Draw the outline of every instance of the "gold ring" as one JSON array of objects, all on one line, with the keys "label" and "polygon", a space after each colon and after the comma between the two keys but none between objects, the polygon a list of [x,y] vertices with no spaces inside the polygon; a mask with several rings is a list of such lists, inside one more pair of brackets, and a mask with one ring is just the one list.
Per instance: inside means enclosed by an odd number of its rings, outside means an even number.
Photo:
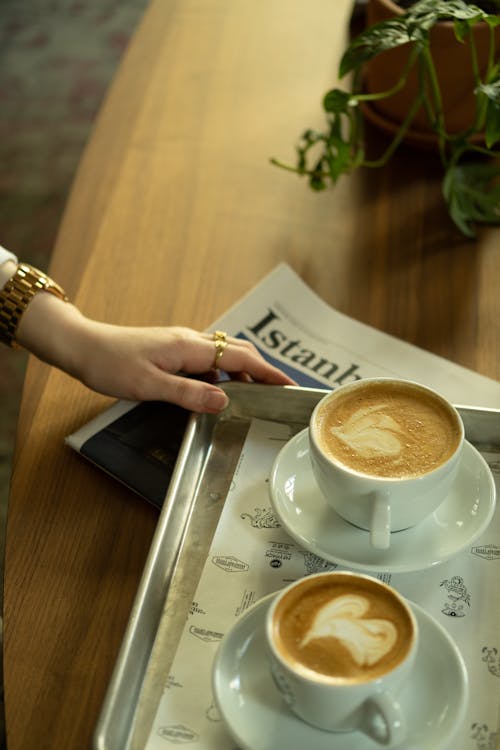
[{"label": "gold ring", "polygon": [[226,332],[218,330],[216,330],[213,335],[213,337],[215,344],[215,354],[212,369],[217,369],[219,361],[228,345]]}]

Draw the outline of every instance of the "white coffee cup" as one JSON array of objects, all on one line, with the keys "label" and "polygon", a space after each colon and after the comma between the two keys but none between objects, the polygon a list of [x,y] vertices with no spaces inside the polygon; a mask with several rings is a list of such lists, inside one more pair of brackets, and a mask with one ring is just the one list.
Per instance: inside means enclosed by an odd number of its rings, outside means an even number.
[{"label": "white coffee cup", "polygon": [[309,427],[310,456],[314,477],[327,503],[347,521],[370,532],[370,542],[375,548],[385,549],[390,546],[390,533],[415,525],[433,513],[449,494],[458,470],[464,441],[464,427],[459,413],[448,401],[435,391],[418,383],[392,378],[371,378],[344,385],[328,394],[317,404],[311,416]]},{"label": "white coffee cup", "polygon": [[403,743],[406,735],[406,719],[398,699],[398,690],[411,679],[418,643],[418,625],[411,608],[393,588],[370,576],[344,571],[334,571],[313,575],[300,579],[283,590],[271,604],[266,616],[266,638],[269,654],[271,674],[287,705],[299,718],[320,729],[335,732],[362,731],[380,744],[389,747]]}]

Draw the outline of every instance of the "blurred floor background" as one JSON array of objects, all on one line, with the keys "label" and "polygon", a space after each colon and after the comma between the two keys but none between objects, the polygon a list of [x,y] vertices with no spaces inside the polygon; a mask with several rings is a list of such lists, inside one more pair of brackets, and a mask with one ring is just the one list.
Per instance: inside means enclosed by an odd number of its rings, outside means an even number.
[{"label": "blurred floor background", "polygon": [[[17,254],[19,258],[45,270],[48,265],[62,214],[77,166],[97,113],[128,43],[146,8],[149,0],[0,0],[0,244]],[[17,418],[27,357],[24,352],[11,351],[2,346],[0,350],[0,521],[5,514]]]}]

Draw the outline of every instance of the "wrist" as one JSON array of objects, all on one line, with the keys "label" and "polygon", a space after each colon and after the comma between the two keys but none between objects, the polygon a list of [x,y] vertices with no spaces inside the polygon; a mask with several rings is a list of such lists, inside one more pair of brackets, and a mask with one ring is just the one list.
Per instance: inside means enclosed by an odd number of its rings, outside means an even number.
[{"label": "wrist", "polygon": [[[67,298],[63,289],[48,276],[34,267],[21,263],[7,279],[0,290],[0,341],[14,348],[17,344],[17,334],[19,325],[28,308],[38,293],[48,293],[67,303]],[[11,271],[11,260],[6,263],[2,264],[1,271],[4,275],[9,275]]]},{"label": "wrist", "polygon": [[16,342],[41,360],[73,374],[77,368],[81,339],[84,334],[85,326],[85,318],[75,306],[47,293],[41,293],[36,295],[20,320],[16,335]]}]

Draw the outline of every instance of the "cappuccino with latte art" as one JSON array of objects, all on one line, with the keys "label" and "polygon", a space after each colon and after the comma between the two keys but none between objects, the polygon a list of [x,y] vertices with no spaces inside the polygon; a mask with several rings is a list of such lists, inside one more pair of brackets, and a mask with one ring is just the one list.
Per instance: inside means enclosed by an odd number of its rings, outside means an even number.
[{"label": "cappuccino with latte art", "polygon": [[451,457],[461,440],[460,428],[455,414],[448,404],[430,392],[410,383],[377,381],[359,385],[356,389],[344,392],[326,401],[316,416],[317,433],[321,449],[331,458],[360,473],[385,477],[412,477],[421,475],[433,470]]},{"label": "cappuccino with latte art", "polygon": [[410,611],[390,588],[370,579],[352,575],[303,580],[282,598],[274,613],[274,639],[276,647],[283,659],[294,665],[295,669],[307,675],[312,673],[321,679],[345,682],[357,682],[375,679],[398,666],[407,656],[413,641],[414,624]]},{"label": "cappuccino with latte art", "polygon": [[457,476],[464,440],[464,427],[458,411],[442,396],[426,386],[396,378],[372,378],[342,386],[319,401],[312,413],[309,426],[309,444],[312,473],[326,501],[341,517],[360,528],[370,531],[369,543],[375,548],[386,549],[390,546],[390,533],[414,526],[437,510],[450,491]]},{"label": "cappuccino with latte art", "polygon": [[349,571],[332,571],[310,575],[298,580],[280,592],[270,606],[266,616],[266,637],[272,677],[285,702],[296,715],[312,725],[328,731],[349,731],[357,728],[384,746],[403,746],[406,734],[406,720],[399,698],[399,690],[411,678],[418,647],[418,624],[412,609],[394,589],[373,577]]}]

